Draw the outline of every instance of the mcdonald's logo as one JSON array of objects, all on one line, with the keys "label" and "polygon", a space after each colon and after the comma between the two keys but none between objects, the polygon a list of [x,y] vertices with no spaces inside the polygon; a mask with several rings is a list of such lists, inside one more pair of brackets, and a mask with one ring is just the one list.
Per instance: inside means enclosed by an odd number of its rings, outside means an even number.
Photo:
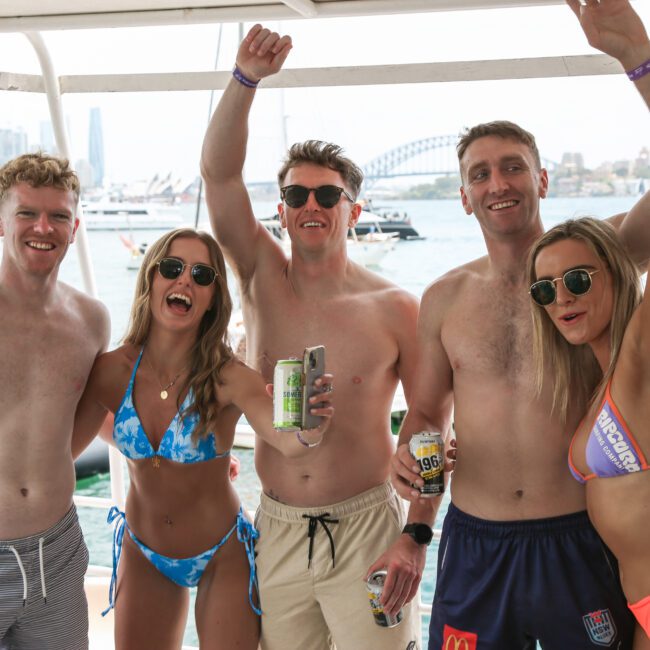
[{"label": "mcdonald's logo", "polygon": [[466,638],[458,638],[453,634],[448,637],[447,638],[445,643],[444,650],[469,650],[469,644]]},{"label": "mcdonald's logo", "polygon": [[477,646],[478,636],[474,633],[458,630],[445,624],[443,631],[443,639],[442,650],[477,650]]}]

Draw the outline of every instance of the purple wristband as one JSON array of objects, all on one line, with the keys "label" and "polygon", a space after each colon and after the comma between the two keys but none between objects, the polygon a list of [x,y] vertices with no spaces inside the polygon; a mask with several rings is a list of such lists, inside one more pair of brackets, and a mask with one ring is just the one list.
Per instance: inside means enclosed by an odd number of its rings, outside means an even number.
[{"label": "purple wristband", "polygon": [[650,58],[648,60],[632,70],[627,73],[629,79],[634,82],[641,78],[650,72]]},{"label": "purple wristband", "polygon": [[249,79],[241,72],[239,68],[235,64],[235,66],[232,72],[233,77],[240,83],[245,86],[249,88],[257,88],[259,81],[255,82]]},{"label": "purple wristband", "polygon": [[314,443],[310,443],[302,437],[301,432],[300,430],[296,430],[296,436],[299,443],[304,446],[309,448],[313,448],[319,446],[321,443],[323,438],[321,435],[321,437],[318,441]]}]

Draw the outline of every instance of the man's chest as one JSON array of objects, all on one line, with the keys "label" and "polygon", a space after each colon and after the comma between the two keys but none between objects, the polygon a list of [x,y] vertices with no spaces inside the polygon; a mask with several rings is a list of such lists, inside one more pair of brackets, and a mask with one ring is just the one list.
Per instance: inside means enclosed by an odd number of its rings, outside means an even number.
[{"label": "man's chest", "polygon": [[51,399],[77,398],[83,390],[96,353],[86,332],[78,328],[76,323],[64,317],[53,315],[47,319],[18,319],[6,314],[0,318],[0,354],[4,362],[0,365],[0,381],[4,388],[5,399],[13,399],[12,396]]},{"label": "man's chest", "polygon": [[468,373],[475,375],[487,375],[494,378],[517,379],[533,374],[533,331],[529,305],[526,300],[518,296],[509,301],[502,296],[495,296],[493,292],[487,291],[482,295],[472,294],[464,297],[463,301],[450,310],[441,330],[442,343],[455,374]]},{"label": "man's chest", "polygon": [[398,352],[397,342],[377,307],[369,303],[361,304],[353,300],[338,299],[327,301],[310,301],[307,305],[291,301],[283,305],[279,302],[251,305],[244,312],[247,335],[247,360],[269,378],[278,359],[301,358],[305,347],[324,345],[326,350],[326,371],[357,377],[367,377],[394,367]]}]

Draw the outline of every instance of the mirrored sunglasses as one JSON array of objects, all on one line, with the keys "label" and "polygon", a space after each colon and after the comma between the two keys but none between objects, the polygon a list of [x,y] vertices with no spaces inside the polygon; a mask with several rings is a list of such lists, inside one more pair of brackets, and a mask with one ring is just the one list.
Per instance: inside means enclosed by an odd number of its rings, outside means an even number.
[{"label": "mirrored sunglasses", "polygon": [[317,203],[324,208],[333,208],[339,201],[342,194],[351,202],[355,200],[348,194],[344,188],[332,185],[325,185],[314,188],[310,188],[299,185],[289,185],[280,189],[281,198],[290,208],[298,208],[304,206],[308,200],[309,194],[313,191]]},{"label": "mirrored sunglasses", "polygon": [[216,270],[211,266],[200,263],[189,265],[177,258],[169,257],[159,261],[157,265],[160,274],[164,279],[173,280],[181,276],[186,266],[190,267],[190,275],[196,284],[202,286],[208,286],[214,282],[218,274]]},{"label": "mirrored sunglasses", "polygon": [[553,304],[557,298],[557,294],[556,283],[561,280],[568,291],[575,296],[579,296],[587,294],[590,290],[592,286],[592,281],[591,276],[599,272],[599,270],[589,271],[586,269],[573,269],[568,271],[560,278],[539,280],[531,285],[529,293],[533,301],[540,306],[544,307]]}]

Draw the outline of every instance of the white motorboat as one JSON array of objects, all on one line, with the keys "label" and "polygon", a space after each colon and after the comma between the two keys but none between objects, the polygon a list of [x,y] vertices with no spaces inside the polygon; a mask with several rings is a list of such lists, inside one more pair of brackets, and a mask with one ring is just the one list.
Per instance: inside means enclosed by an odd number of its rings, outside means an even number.
[{"label": "white motorboat", "polygon": [[[398,233],[375,230],[364,235],[359,235],[351,228],[347,243],[347,251],[349,259],[365,267],[380,266],[386,255],[395,248],[396,243],[400,238]],[[269,220],[259,220],[270,232],[275,233],[276,231],[281,233],[280,241],[287,257],[291,255],[291,241],[286,234],[286,230],[281,229],[279,221]]]},{"label": "white motorboat", "polygon": [[169,230],[182,226],[183,220],[181,213],[176,207],[164,204],[146,203],[99,202],[83,202],[82,207],[86,230]]}]

